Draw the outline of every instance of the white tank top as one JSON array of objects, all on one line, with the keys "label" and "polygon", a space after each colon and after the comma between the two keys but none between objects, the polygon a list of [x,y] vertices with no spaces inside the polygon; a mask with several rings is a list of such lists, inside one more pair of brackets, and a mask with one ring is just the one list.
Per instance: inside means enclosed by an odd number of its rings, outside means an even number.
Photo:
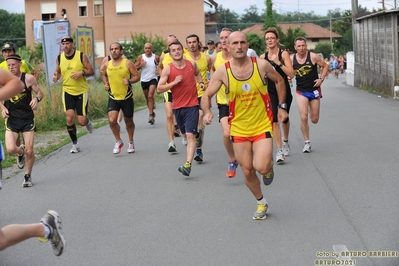
[{"label": "white tank top", "polygon": [[155,55],[154,52],[150,58],[149,58],[144,54],[142,54],[142,60],[146,61],[146,65],[141,69],[141,81],[146,82],[151,81],[149,80],[156,79],[157,77],[157,72],[156,74],[157,67],[155,59]]}]

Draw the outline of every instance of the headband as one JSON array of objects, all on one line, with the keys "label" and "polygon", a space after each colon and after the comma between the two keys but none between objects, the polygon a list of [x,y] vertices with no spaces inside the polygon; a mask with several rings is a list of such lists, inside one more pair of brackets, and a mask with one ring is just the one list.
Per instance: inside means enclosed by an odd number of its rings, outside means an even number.
[{"label": "headband", "polygon": [[11,59],[18,60],[16,61],[21,61],[22,60],[20,56],[17,54],[13,54],[9,55],[6,59],[6,61],[7,61]]},{"label": "headband", "polygon": [[67,37],[63,38],[62,37],[61,43],[68,42],[74,43],[73,42],[73,38]]}]

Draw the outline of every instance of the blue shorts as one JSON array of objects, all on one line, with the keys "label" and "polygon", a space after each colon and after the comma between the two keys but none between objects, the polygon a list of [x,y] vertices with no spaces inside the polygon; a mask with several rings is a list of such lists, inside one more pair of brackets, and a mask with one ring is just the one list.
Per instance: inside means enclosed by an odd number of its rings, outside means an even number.
[{"label": "blue shorts", "polygon": [[173,109],[173,112],[175,116],[177,123],[178,127],[179,127],[182,134],[187,133],[185,132],[195,134],[197,133],[198,122],[199,116],[199,106],[194,106],[192,107],[185,107],[177,109]]},{"label": "blue shorts", "polygon": [[318,99],[322,98],[321,88],[319,88],[315,90],[310,92],[308,91],[302,91],[296,90],[296,94],[304,97],[311,101],[312,100]]}]

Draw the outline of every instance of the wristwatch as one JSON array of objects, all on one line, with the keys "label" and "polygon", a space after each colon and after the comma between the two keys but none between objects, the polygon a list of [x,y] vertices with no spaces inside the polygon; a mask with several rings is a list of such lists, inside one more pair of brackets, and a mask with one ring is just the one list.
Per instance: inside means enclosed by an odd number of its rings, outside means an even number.
[{"label": "wristwatch", "polygon": [[41,100],[41,98],[37,97],[36,96],[37,102],[40,102]]},{"label": "wristwatch", "polygon": [[286,103],[282,103],[278,105],[278,108],[280,108],[287,111],[287,104]]}]

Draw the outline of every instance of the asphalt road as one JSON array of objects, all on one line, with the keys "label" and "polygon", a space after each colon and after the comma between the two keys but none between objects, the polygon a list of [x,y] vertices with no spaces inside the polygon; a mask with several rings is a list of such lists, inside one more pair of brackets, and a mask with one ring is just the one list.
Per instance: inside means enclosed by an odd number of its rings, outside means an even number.
[{"label": "asphalt road", "polygon": [[[290,140],[291,154],[283,165],[275,165],[275,179],[271,186],[262,188],[270,207],[268,218],[262,221],[254,221],[251,216],[256,209],[256,201],[244,184],[240,167],[235,179],[226,179],[227,156],[222,143],[221,129],[216,119],[206,128],[203,165],[194,162],[190,177],[183,177],[176,169],[185,161],[185,151],[180,138],[176,138],[179,154],[172,155],[167,152],[168,139],[166,134],[163,104],[157,104],[156,124],[152,126],[147,123],[147,110],[135,113],[136,131],[135,136],[136,154],[126,154],[126,145],[121,154],[116,156],[112,154],[114,139],[108,126],[99,129],[79,139],[82,151],[78,154],[69,154],[70,146],[63,147],[35,164],[33,175],[34,187],[21,188],[22,174],[3,182],[3,188],[0,192],[0,225],[37,222],[48,209],[57,210],[61,216],[67,245],[64,255],[56,258],[49,247],[34,238],[0,252],[0,266],[43,265],[294,265],[330,265],[331,261],[338,251],[347,250],[346,257],[339,257],[341,265],[379,265],[390,266],[399,265],[399,192],[399,164],[398,160],[399,142],[399,101],[383,97],[345,85],[344,75],[335,80],[331,77],[324,82],[320,122],[311,126],[312,154],[302,154],[303,142],[295,99],[292,107]],[[372,257],[374,251],[394,251],[393,257]],[[127,145],[126,130],[122,128],[122,137]],[[213,111],[218,114],[215,105]]]}]

